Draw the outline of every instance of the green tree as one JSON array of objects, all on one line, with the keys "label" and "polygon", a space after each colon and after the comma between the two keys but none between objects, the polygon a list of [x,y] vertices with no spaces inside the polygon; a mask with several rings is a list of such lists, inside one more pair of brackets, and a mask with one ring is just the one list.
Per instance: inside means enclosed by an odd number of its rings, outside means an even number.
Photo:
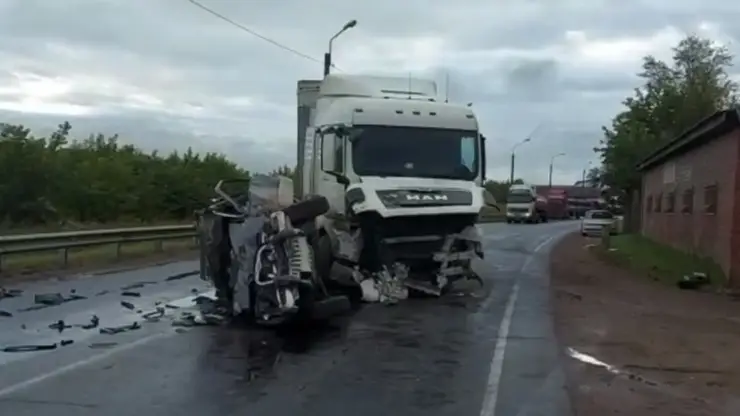
[{"label": "green tree", "polygon": [[0,124],[0,223],[14,225],[61,223],[101,223],[137,221],[145,222],[189,219],[193,211],[207,203],[218,180],[226,178],[248,177],[249,173],[239,168],[222,155],[209,153],[201,156],[188,149],[183,153],[174,152],[166,156],[160,156],[157,152],[147,153],[131,145],[120,145],[118,136],[92,135],[82,140],[70,139],[71,124],[64,122],[48,137],[34,137],[28,128],[18,125]]},{"label": "green tree", "polygon": [[640,77],[643,83],[634,93],[623,101],[625,109],[615,116],[609,127],[603,127],[604,136],[596,150],[602,158],[602,179],[604,183],[623,195],[626,205],[630,205],[632,193],[640,187],[640,175],[634,167],[651,152],[682,133],[702,119],[718,111],[736,104],[737,84],[730,79],[727,71],[732,65],[732,56],[725,47],[716,45],[710,40],[688,35],[673,50],[673,58],[670,64],[649,56],[644,58]]}]

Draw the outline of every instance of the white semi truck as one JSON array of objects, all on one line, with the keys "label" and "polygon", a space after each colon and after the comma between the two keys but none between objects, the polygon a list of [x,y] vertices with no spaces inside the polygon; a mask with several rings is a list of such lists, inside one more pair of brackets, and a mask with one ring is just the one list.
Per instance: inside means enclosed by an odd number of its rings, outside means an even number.
[{"label": "white semi truck", "polygon": [[469,106],[448,103],[438,99],[436,82],[422,79],[333,74],[321,80],[300,80],[297,85],[298,113],[297,196],[300,200],[323,195],[329,202],[330,210],[316,219],[313,243],[316,271],[326,281],[341,287],[365,288],[363,276],[385,274],[403,280],[403,287],[439,296],[458,278],[478,278],[471,266],[472,259],[483,256],[476,221],[484,204],[482,183],[485,179],[485,138],[480,134],[477,118]]},{"label": "white semi truck", "polygon": [[548,221],[547,200],[543,197],[538,195],[534,185],[526,184],[512,184],[507,194],[506,209],[506,213],[507,223],[535,223]]}]

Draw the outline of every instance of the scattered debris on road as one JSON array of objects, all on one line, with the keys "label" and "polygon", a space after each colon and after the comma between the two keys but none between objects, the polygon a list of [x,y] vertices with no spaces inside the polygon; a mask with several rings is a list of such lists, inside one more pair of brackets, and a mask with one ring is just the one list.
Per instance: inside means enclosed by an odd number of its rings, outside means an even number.
[{"label": "scattered debris on road", "polygon": [[49,293],[45,294],[38,294],[34,295],[34,303],[37,304],[51,306],[55,306],[64,303],[65,297],[60,293]]},{"label": "scattered debris on road", "polygon": [[53,350],[57,348],[57,343],[49,344],[25,345],[21,345],[4,347],[1,351],[9,353],[22,352],[31,352],[40,351]]},{"label": "scattered debris on road", "polygon": [[105,327],[100,329],[99,332],[106,335],[111,335],[137,330],[141,328],[140,324],[138,322],[134,322],[131,324],[124,325],[113,327]]},{"label": "scattered debris on road", "polygon": [[121,294],[121,296],[132,297],[141,297],[141,293],[140,292],[130,291],[123,291]]},{"label": "scattered debris on road", "polygon": [[74,341],[69,339],[64,339],[66,340],[62,340],[60,343],[61,346],[66,346],[70,345],[74,343]]},{"label": "scattered debris on road", "polygon": [[148,321],[149,322],[158,322],[165,314],[165,308],[163,307],[158,306],[155,310],[147,313],[142,314],[142,318]]},{"label": "scattered debris on road", "polygon": [[125,308],[130,310],[134,310],[135,309],[135,305],[133,303],[125,301],[121,301],[120,304]]},{"label": "scattered debris on road", "polygon": [[13,314],[4,310],[0,310],[0,317],[13,317]]},{"label": "scattered debris on road", "polygon": [[142,281],[136,283],[121,287],[122,292],[123,291],[127,291],[135,289],[140,289],[148,285],[153,285],[158,283],[160,282],[150,281]]},{"label": "scattered debris on road", "polygon": [[18,289],[7,289],[3,287],[0,286],[0,300],[1,300],[5,298],[13,298],[18,297],[22,295],[23,291]]},{"label": "scattered debris on road", "polygon": [[72,328],[72,326],[71,325],[67,325],[64,320],[59,320],[47,326],[51,329],[56,330],[60,333],[61,333],[66,329]]},{"label": "scattered debris on road", "polygon": [[195,270],[197,271],[193,271],[181,273],[173,275],[170,276],[165,279],[165,281],[170,281],[183,279],[192,276],[198,275],[199,271]]},{"label": "scattered debris on road", "polygon": [[91,319],[89,324],[84,324],[79,326],[83,329],[84,329],[88,330],[93,329],[98,327],[100,321],[97,315],[92,315]]}]

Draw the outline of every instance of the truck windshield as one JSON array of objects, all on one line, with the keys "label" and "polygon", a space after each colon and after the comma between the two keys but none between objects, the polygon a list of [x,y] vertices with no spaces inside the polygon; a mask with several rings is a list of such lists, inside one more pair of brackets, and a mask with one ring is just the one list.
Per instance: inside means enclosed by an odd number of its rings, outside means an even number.
[{"label": "truck windshield", "polygon": [[507,196],[507,204],[511,204],[513,203],[518,204],[529,203],[533,202],[532,198],[532,194],[526,191],[521,191],[517,192],[510,192]]},{"label": "truck windshield", "polygon": [[413,127],[358,125],[352,137],[352,163],[356,174],[362,176],[391,176],[457,179],[471,181],[475,179],[478,173],[479,156],[478,135],[476,131]]}]

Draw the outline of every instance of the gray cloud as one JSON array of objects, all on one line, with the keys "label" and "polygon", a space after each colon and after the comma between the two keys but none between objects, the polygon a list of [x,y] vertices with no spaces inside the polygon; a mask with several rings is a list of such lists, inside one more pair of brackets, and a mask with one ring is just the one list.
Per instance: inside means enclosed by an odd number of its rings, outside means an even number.
[{"label": "gray cloud", "polygon": [[[508,177],[511,147],[543,124],[533,141],[518,149],[517,174],[535,182],[546,181],[550,156],[564,151],[555,166],[555,180],[568,183],[579,179],[582,168],[596,158],[592,151],[600,137],[600,128],[619,110],[621,101],[638,83],[639,56],[648,53],[669,58],[671,45],[685,32],[698,32],[727,43],[740,38],[735,22],[740,15],[740,6],[717,0],[647,0],[627,2],[614,0],[513,1],[379,0],[364,3],[333,0],[313,0],[309,5],[298,0],[266,1],[200,0],[204,4],[257,31],[319,60],[331,35],[348,19],[357,18],[360,24],[334,42],[335,62],[343,71],[409,74],[437,79],[443,91],[449,78],[449,98],[460,103],[472,102],[488,140],[489,172],[495,179]],[[73,123],[73,133],[83,137],[92,132],[119,133],[122,140],[148,149],[220,151],[250,170],[263,171],[295,162],[295,80],[320,77],[321,65],[279,49],[206,13],[184,0],[0,0],[0,120],[24,123],[46,133],[66,119]]]}]

